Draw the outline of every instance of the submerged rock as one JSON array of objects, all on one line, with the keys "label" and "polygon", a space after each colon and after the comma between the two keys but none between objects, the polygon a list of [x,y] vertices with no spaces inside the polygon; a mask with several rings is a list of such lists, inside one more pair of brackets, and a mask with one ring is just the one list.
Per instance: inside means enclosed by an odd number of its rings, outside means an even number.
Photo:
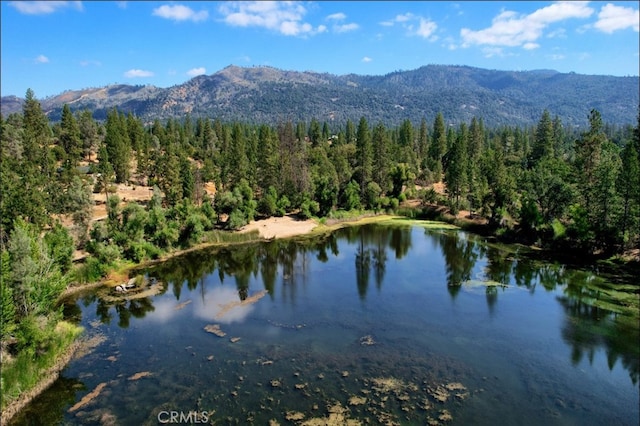
[{"label": "submerged rock", "polygon": [[285,418],[290,421],[302,420],[305,416],[304,413],[293,411],[289,411],[288,413],[287,411]]},{"label": "submerged rock", "polygon": [[78,402],[70,408],[69,408],[68,412],[74,412],[88,404],[96,398],[99,397],[98,396],[107,384],[108,383],[104,382],[96,386],[96,388],[88,394],[86,395]]},{"label": "submerged rock", "polygon": [[186,301],[178,304],[174,309],[175,311],[180,310],[182,309],[192,302],[190,299]]},{"label": "submerged rock", "polygon": [[128,380],[133,381],[135,381],[148,376],[152,375],[152,373],[148,371],[146,371],[142,372],[136,373],[128,378]]},{"label": "submerged rock", "polygon": [[362,337],[359,339],[360,344],[364,346],[370,346],[376,344],[376,343],[371,335],[367,335]]},{"label": "submerged rock", "polygon": [[226,333],[221,330],[219,325],[217,324],[209,324],[204,327],[204,330],[215,335],[219,337],[225,337]]},{"label": "submerged rock", "polygon": [[355,396],[350,397],[348,404],[353,406],[362,405],[366,403],[367,402],[367,398],[354,395]]}]

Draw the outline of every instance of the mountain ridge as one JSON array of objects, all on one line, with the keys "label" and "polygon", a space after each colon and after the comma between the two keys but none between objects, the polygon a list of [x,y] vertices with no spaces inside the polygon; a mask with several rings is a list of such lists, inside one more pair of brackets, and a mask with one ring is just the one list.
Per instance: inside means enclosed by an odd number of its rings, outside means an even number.
[{"label": "mountain ridge", "polygon": [[[116,107],[126,113],[131,112],[145,120],[180,118],[188,114],[232,121],[275,123],[285,120],[319,120],[339,123],[365,116],[369,121],[395,125],[406,119],[418,122],[423,118],[430,120],[440,111],[451,125],[470,121],[472,117],[482,118],[487,126],[536,124],[544,109],[560,117],[565,125],[579,126],[586,125],[589,111],[594,108],[600,111],[605,122],[616,124],[633,124],[637,118],[639,99],[639,78],[562,73],[554,70],[502,71],[456,65],[427,65],[413,70],[392,72],[384,75],[333,74],[308,71],[290,71],[268,66],[243,67],[230,65],[212,74],[196,76],[180,84],[165,88],[148,85],[133,85],[119,84],[79,90],[70,90],[40,100],[43,110],[53,120],[58,120],[64,103],[73,110],[90,109],[97,119],[103,119],[109,109]],[[5,96],[1,101],[3,116],[20,111],[21,99],[15,96]]]}]

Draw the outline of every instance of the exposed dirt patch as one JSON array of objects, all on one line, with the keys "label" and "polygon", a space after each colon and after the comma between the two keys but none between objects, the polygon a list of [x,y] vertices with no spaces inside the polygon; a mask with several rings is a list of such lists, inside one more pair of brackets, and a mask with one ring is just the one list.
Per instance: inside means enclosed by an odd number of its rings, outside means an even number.
[{"label": "exposed dirt patch", "polygon": [[289,216],[285,216],[283,217],[272,217],[264,220],[254,221],[251,222],[240,230],[241,233],[245,233],[258,230],[261,237],[266,239],[283,238],[306,234],[313,230],[318,224],[312,220],[297,220]]}]

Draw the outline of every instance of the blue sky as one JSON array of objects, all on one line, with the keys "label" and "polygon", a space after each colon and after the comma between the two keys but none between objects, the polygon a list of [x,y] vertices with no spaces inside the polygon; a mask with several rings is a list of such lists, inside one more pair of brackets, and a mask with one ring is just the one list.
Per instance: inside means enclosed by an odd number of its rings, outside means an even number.
[{"label": "blue sky", "polygon": [[198,74],[212,74],[228,65],[249,66],[266,65],[288,70],[380,75],[399,70],[409,70],[430,64],[464,65],[501,70],[551,69],[584,74],[639,75],[639,21],[638,2],[436,2],[430,1],[394,2],[266,2],[157,2],[1,1],[1,94],[22,96],[31,87],[39,99],[66,91],[116,83],[152,85],[167,87],[184,82]]}]

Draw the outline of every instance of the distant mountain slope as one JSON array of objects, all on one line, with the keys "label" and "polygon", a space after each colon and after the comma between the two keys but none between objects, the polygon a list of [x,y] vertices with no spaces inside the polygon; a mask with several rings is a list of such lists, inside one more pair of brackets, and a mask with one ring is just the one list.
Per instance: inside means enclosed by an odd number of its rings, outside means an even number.
[{"label": "distant mountain slope", "polygon": [[[73,109],[91,109],[98,120],[106,117],[106,112],[114,107],[126,112],[130,111],[147,121],[172,117],[180,118],[189,112],[193,117],[204,116],[226,120],[274,123],[285,120],[308,120],[312,118],[341,123],[349,119],[355,120],[364,115],[372,124],[381,121],[389,125],[396,125],[406,118],[418,123],[424,116],[430,123],[438,112],[442,112],[449,123],[469,122],[473,116],[483,118],[487,126],[536,124],[545,108],[553,115],[559,115],[565,125],[586,125],[589,111],[593,108],[599,109],[606,123],[631,124],[636,122],[639,100],[639,78],[585,75],[544,70],[518,72],[489,70],[463,66],[428,65],[412,71],[398,71],[382,76],[365,76],[352,74],[339,76],[309,72],[286,71],[268,67],[227,67],[209,76],[198,76],[182,84],[165,89],[152,86],[114,85],[100,88],[66,92],[41,100],[43,108],[52,119],[57,120],[65,102]],[[21,99],[11,96],[2,98],[2,115],[21,109]]]}]

